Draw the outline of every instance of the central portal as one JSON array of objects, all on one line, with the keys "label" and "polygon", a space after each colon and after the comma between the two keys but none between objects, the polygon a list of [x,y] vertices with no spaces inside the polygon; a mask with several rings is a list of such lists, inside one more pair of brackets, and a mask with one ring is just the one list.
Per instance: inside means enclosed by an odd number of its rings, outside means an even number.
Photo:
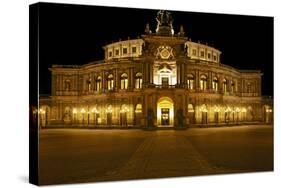
[{"label": "central portal", "polygon": [[165,125],[163,126],[169,125],[169,108],[161,108],[161,125]]},{"label": "central portal", "polygon": [[168,97],[162,97],[158,100],[157,105],[157,126],[168,126],[172,127],[174,123],[174,107],[172,99]]}]

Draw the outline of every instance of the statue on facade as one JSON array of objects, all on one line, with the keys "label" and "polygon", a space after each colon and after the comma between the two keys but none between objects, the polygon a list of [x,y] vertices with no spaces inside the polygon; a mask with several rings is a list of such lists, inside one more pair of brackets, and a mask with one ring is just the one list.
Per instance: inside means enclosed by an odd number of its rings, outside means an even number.
[{"label": "statue on facade", "polygon": [[162,28],[163,31],[164,27],[166,32],[167,30],[165,29],[169,28],[169,33],[167,34],[173,34],[173,29],[172,22],[173,24],[173,19],[170,12],[164,11],[166,10],[160,10],[157,14],[156,21],[157,19],[157,26],[156,33],[159,33]]},{"label": "statue on facade", "polygon": [[171,13],[164,10],[160,10],[157,14],[157,18],[156,19],[158,23],[159,26],[171,26],[173,21],[171,14]]}]

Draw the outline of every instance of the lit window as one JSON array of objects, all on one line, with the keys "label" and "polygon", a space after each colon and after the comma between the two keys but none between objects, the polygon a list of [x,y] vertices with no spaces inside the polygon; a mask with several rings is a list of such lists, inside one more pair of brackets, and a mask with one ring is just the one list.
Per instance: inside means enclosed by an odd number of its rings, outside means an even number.
[{"label": "lit window", "polygon": [[233,80],[231,83],[231,93],[234,93],[235,91],[235,82]]},{"label": "lit window", "polygon": [[88,91],[91,91],[91,79],[88,79],[87,81]]},{"label": "lit window", "polygon": [[123,54],[127,54],[127,48],[123,48]]},{"label": "lit window", "polygon": [[141,89],[142,87],[142,73],[137,73],[135,77],[135,88],[137,89]]},{"label": "lit window", "polygon": [[114,84],[113,76],[111,73],[109,76],[108,74],[107,83],[108,90],[113,90]]},{"label": "lit window", "polygon": [[223,81],[223,92],[226,93],[228,91],[227,86],[227,80],[225,78]]},{"label": "lit window", "polygon": [[188,74],[187,81],[187,88],[190,89],[194,89],[194,77],[191,73],[189,76]]},{"label": "lit window", "polygon": [[136,53],[136,47],[132,47],[132,53]]},{"label": "lit window", "polygon": [[127,89],[128,87],[128,77],[126,73],[123,73],[121,76],[121,89]]},{"label": "lit window", "polygon": [[141,113],[142,111],[142,104],[137,104],[136,106],[135,113]]},{"label": "lit window", "polygon": [[207,77],[204,75],[203,74],[200,78],[200,89],[202,90],[206,90],[207,88]]},{"label": "lit window", "polygon": [[192,55],[195,56],[196,56],[196,49],[193,49],[192,51]]},{"label": "lit window", "polygon": [[96,90],[99,92],[101,89],[101,82],[102,80],[100,76],[98,78],[97,76],[96,83]]},{"label": "lit window", "polygon": [[218,79],[219,78],[215,77],[214,76],[212,84],[212,88],[214,91],[218,91]]}]

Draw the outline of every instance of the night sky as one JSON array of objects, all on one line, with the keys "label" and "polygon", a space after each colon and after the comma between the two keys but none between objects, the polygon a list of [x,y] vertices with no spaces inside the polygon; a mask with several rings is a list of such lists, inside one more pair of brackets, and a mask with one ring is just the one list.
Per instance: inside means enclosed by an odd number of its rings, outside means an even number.
[{"label": "night sky", "polygon": [[[110,43],[119,41],[119,39],[126,40],[129,36],[132,40],[144,33],[146,23],[149,23],[152,31],[155,32],[156,26],[156,15],[158,10],[107,7],[40,3],[39,16],[39,47],[40,81],[39,86],[40,94],[51,94],[51,75],[48,69],[53,64],[80,65],[104,58],[102,46]],[[262,91],[262,95],[273,95],[273,17],[268,17],[248,16],[186,12],[174,11],[170,11],[174,20],[173,26],[176,34],[178,33],[180,25],[183,25],[188,38],[212,46],[222,51],[221,59],[221,63],[232,66],[239,69],[248,69],[261,70],[264,74],[263,78]]]}]

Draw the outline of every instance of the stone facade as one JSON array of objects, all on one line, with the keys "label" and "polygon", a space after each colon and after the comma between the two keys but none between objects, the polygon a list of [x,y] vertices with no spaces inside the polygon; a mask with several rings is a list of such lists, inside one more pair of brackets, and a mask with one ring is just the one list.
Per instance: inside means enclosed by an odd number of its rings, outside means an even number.
[{"label": "stone facade", "polygon": [[151,32],[148,25],[142,38],[116,42],[103,47],[105,54],[104,60],[93,62],[83,65],[53,65],[50,69],[52,76],[51,97],[40,97],[39,123],[42,127],[57,126],[114,127],[183,127],[193,125],[206,126],[260,122],[273,123],[273,99],[261,96],[261,72],[257,70],[239,70],[227,65],[221,64],[220,59],[221,51],[204,44],[193,42],[186,37],[182,27],[178,34],[174,34],[172,26],[159,23],[156,33]]}]

